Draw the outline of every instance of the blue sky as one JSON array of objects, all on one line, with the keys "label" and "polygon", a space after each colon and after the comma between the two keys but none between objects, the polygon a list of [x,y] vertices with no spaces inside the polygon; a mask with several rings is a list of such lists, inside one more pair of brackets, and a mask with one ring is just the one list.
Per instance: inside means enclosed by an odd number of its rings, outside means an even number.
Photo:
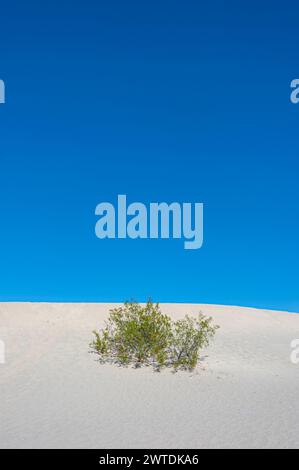
[{"label": "blue sky", "polygon": [[[17,2],[13,0],[1,8],[0,53],[0,78],[6,82],[7,102],[0,109],[0,215],[0,301],[122,301],[128,299],[144,300],[150,296],[159,301],[216,303],[263,307],[299,311],[298,268],[299,212],[298,208],[299,106],[290,103],[290,81],[299,77],[298,42],[298,5],[294,2],[179,2],[87,1]],[[115,202],[118,194],[127,194],[129,201],[201,202],[205,204],[205,245],[199,250],[183,250],[181,240],[98,240],[94,233],[96,204],[103,201]]]}]

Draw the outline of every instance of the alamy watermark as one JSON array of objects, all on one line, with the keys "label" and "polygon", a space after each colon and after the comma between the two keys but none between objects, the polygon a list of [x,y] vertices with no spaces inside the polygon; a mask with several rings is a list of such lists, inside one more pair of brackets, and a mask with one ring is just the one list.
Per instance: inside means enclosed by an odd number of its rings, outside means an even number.
[{"label": "alamy watermark", "polygon": [[0,366],[6,363],[6,346],[5,339],[7,336],[7,332],[5,328],[0,328]]},{"label": "alamy watermark", "polygon": [[293,81],[292,79],[290,86],[292,89],[292,91],[290,95],[290,99],[293,104],[295,104],[299,103],[299,79],[294,79]]},{"label": "alamy watermark", "polygon": [[0,79],[0,104],[4,104],[5,102],[5,85],[4,81]]},{"label": "alamy watermark", "polygon": [[172,202],[170,205],[164,202],[158,203],[150,203],[148,207],[144,204],[137,201],[127,205],[127,195],[118,195],[116,208],[112,203],[106,202],[101,202],[96,206],[95,213],[99,218],[95,226],[95,234],[100,239],[108,238],[113,239],[117,238],[122,239],[128,238],[135,239],[159,239],[157,238],[167,239],[171,238],[178,239],[184,239],[184,249],[198,249],[202,247],[203,241],[203,203],[184,203]]},{"label": "alamy watermark", "polygon": [[290,345],[292,350],[290,357],[291,362],[296,365],[299,364],[299,339],[295,339],[293,340],[292,340]]},{"label": "alamy watermark", "polygon": [[4,341],[0,339],[0,365],[5,364],[5,358],[6,360],[5,351],[5,343]]}]

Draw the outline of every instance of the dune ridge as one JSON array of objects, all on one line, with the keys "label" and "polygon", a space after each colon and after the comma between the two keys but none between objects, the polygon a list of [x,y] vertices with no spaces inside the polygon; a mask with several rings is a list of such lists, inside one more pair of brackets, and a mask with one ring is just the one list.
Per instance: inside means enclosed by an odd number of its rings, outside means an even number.
[{"label": "dune ridge", "polygon": [[299,314],[240,307],[192,304],[161,304],[162,310],[175,318],[201,311],[207,315],[211,315],[220,327],[211,345],[203,352],[200,366],[192,373],[182,372],[175,374],[168,370],[156,374],[149,368],[134,369],[99,364],[88,348],[93,330],[102,326],[110,308],[116,304],[68,303],[0,303],[0,340],[5,343],[6,363],[0,365],[0,448],[299,448],[299,366],[290,363],[291,341],[299,336]]}]

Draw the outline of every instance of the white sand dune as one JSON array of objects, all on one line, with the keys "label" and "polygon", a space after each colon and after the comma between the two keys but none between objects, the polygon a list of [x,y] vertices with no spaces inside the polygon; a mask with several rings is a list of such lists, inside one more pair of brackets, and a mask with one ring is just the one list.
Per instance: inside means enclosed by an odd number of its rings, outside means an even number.
[{"label": "white sand dune", "polygon": [[221,327],[211,345],[203,354],[202,364],[194,374],[183,372],[174,374],[169,371],[154,373],[150,368],[136,369],[99,364],[94,354],[89,354],[88,345],[92,338],[92,330],[101,326],[112,304],[1,303],[0,308],[0,338],[6,342],[6,363],[0,366],[0,448],[241,448],[299,448],[299,366],[290,363],[291,340],[299,337],[299,315],[294,314],[235,307],[204,305],[162,304],[162,309],[176,318],[201,311],[212,316]]}]

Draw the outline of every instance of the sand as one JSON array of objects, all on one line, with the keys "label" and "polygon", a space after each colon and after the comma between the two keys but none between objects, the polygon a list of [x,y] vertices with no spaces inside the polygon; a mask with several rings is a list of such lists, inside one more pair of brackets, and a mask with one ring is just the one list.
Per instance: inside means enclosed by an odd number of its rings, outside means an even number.
[{"label": "sand", "polygon": [[220,327],[212,344],[203,353],[201,366],[194,373],[182,372],[174,374],[169,371],[155,373],[149,368],[137,369],[98,364],[95,354],[89,354],[88,345],[92,338],[92,330],[101,326],[112,304],[1,303],[0,307],[0,340],[5,341],[6,363],[0,365],[0,448],[233,448],[299,448],[299,366],[290,361],[291,341],[299,336],[299,315],[295,314],[225,306],[173,304],[162,304],[162,309],[177,319],[187,313],[194,314],[199,311],[212,315]]}]

